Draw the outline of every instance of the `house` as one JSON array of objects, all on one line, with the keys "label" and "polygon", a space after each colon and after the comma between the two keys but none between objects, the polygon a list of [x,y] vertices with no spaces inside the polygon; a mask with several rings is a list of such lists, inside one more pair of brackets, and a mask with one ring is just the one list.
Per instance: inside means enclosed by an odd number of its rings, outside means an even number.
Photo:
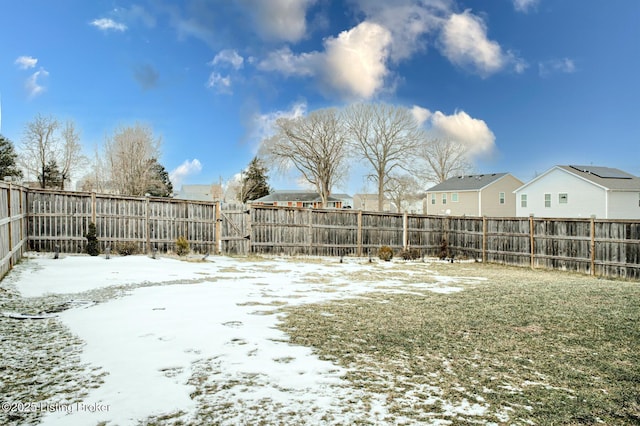
[{"label": "house", "polygon": [[494,173],[488,174],[465,175],[453,177],[428,189],[427,194],[425,214],[436,215],[508,217],[514,217],[516,213],[516,198],[513,192],[524,183],[509,173]]},{"label": "house", "polygon": [[[322,201],[320,195],[314,191],[280,190],[279,191],[275,191],[268,195],[251,201],[252,205],[280,206],[309,208],[322,208]],[[343,204],[342,200],[332,196],[329,196],[325,208],[334,208],[338,209],[342,208]]]},{"label": "house", "polygon": [[342,208],[353,208],[353,197],[345,193],[333,193],[332,192],[331,197],[338,199],[343,202],[342,203]]},{"label": "house", "polygon": [[557,165],[518,188],[514,192],[518,201],[516,212],[517,216],[521,216],[587,218],[593,216],[606,219],[640,219],[640,178],[615,168],[596,166],[566,165]]},{"label": "house", "polygon": [[[366,211],[378,211],[378,194],[355,194],[353,197],[353,208],[356,209]],[[383,200],[383,212],[389,212],[396,211],[395,205],[385,196]]]},{"label": "house", "polygon": [[222,199],[223,190],[221,185],[217,184],[196,184],[192,185],[182,185],[181,189],[175,196],[175,198],[180,199],[196,201],[218,201]]}]

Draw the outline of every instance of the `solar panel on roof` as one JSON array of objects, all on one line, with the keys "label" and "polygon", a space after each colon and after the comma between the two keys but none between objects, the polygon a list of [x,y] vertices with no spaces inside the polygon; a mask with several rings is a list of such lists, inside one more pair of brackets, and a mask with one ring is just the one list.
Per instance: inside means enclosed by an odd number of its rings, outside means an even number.
[{"label": "solar panel on roof", "polygon": [[633,176],[627,173],[617,169],[607,167],[595,166],[588,166],[570,165],[570,167],[576,170],[583,172],[592,174],[601,178],[633,179]]}]

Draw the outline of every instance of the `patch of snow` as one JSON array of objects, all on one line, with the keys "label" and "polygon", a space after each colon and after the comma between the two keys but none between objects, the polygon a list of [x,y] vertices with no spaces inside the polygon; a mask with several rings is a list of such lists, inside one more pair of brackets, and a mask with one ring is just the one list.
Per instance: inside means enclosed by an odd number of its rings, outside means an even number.
[{"label": "patch of snow", "polygon": [[[257,418],[267,423],[282,423],[282,415],[297,413],[311,420],[337,419],[337,423],[362,421],[385,422],[389,415],[386,396],[367,393],[368,405],[361,402],[363,390],[353,389],[344,379],[347,370],[327,360],[322,360],[309,348],[291,345],[287,335],[277,328],[280,318],[278,307],[362,297],[371,292],[422,294],[417,291],[430,291],[446,294],[463,290],[462,285],[482,282],[479,278],[438,276],[424,268],[424,283],[416,273],[402,274],[403,265],[395,262],[369,262],[349,259],[344,262],[296,262],[278,259],[252,261],[222,257],[209,257],[206,262],[189,262],[168,258],[151,259],[145,256],[111,257],[68,256],[57,260],[41,257],[32,258],[14,268],[13,283],[24,297],[33,297],[48,294],[73,294],[112,287],[131,286],[124,295],[101,303],[78,305],[58,314],[59,319],[86,344],[82,354],[83,362],[99,367],[104,383],[87,394],[78,409],[49,412],[42,419],[42,425],[135,424],[150,417],[168,415],[177,421],[190,422],[208,406],[219,407],[207,414],[214,423],[252,423]],[[442,401],[448,414],[482,415],[488,407],[464,400],[456,405]],[[345,278],[346,274],[378,278],[355,280]],[[216,390],[203,395],[198,394],[201,386]],[[433,396],[439,389],[424,389]],[[91,407],[108,407],[102,411]]]}]

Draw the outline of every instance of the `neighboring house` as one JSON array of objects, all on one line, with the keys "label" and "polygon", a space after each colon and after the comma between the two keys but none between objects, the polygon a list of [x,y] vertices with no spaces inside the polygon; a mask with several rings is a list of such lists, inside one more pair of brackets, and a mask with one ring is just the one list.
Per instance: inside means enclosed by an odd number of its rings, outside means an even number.
[{"label": "neighboring house", "polygon": [[419,214],[423,214],[425,210],[425,198],[424,194],[410,197],[401,201],[400,208],[397,208],[396,202],[391,204],[396,207],[396,211],[400,213]]},{"label": "neighboring house", "polygon": [[181,190],[173,198],[196,201],[218,201],[222,199],[223,190],[220,184],[198,184],[196,185],[182,185]]},{"label": "neighboring house", "polygon": [[343,193],[333,193],[335,194],[331,194],[331,197],[338,199],[342,201],[342,208],[353,208],[353,197],[347,194]]},{"label": "neighboring house", "polygon": [[[366,211],[378,211],[378,194],[355,194],[353,197],[353,208],[356,209]],[[384,197],[383,202],[383,211],[386,212],[396,211],[396,206],[386,197]]]},{"label": "neighboring house", "polygon": [[640,219],[640,178],[615,168],[595,166],[565,165],[557,165],[515,190],[515,194],[517,198],[517,216],[585,218],[593,216],[605,219]]},{"label": "neighboring house", "polygon": [[[312,191],[278,190],[280,191],[275,191],[268,195],[251,201],[252,205],[279,206],[309,208],[322,208],[322,202],[321,198],[317,192]],[[343,201],[335,197],[330,196],[327,201],[325,208],[334,208],[339,209],[343,207]]]},{"label": "neighboring house", "polygon": [[508,173],[494,173],[492,174],[481,174],[457,176],[449,179],[427,190],[426,209],[425,213],[431,215],[437,215],[507,217],[514,217],[516,213],[516,198],[513,192],[524,183]]}]

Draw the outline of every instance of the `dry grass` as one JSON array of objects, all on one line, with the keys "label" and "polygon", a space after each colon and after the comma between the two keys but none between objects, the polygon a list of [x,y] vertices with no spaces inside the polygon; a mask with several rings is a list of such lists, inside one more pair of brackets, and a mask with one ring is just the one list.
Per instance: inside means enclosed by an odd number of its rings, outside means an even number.
[{"label": "dry grass", "polygon": [[[350,369],[348,379],[354,386],[387,396],[390,415],[412,421],[449,420],[456,422],[486,422],[522,424],[640,424],[640,284],[596,279],[578,275],[468,263],[448,265],[433,264],[443,274],[486,277],[487,281],[453,294],[375,294],[368,298],[288,308],[283,327],[292,337],[293,343],[314,347],[322,358],[332,360]],[[460,411],[451,407],[467,407]]]}]

